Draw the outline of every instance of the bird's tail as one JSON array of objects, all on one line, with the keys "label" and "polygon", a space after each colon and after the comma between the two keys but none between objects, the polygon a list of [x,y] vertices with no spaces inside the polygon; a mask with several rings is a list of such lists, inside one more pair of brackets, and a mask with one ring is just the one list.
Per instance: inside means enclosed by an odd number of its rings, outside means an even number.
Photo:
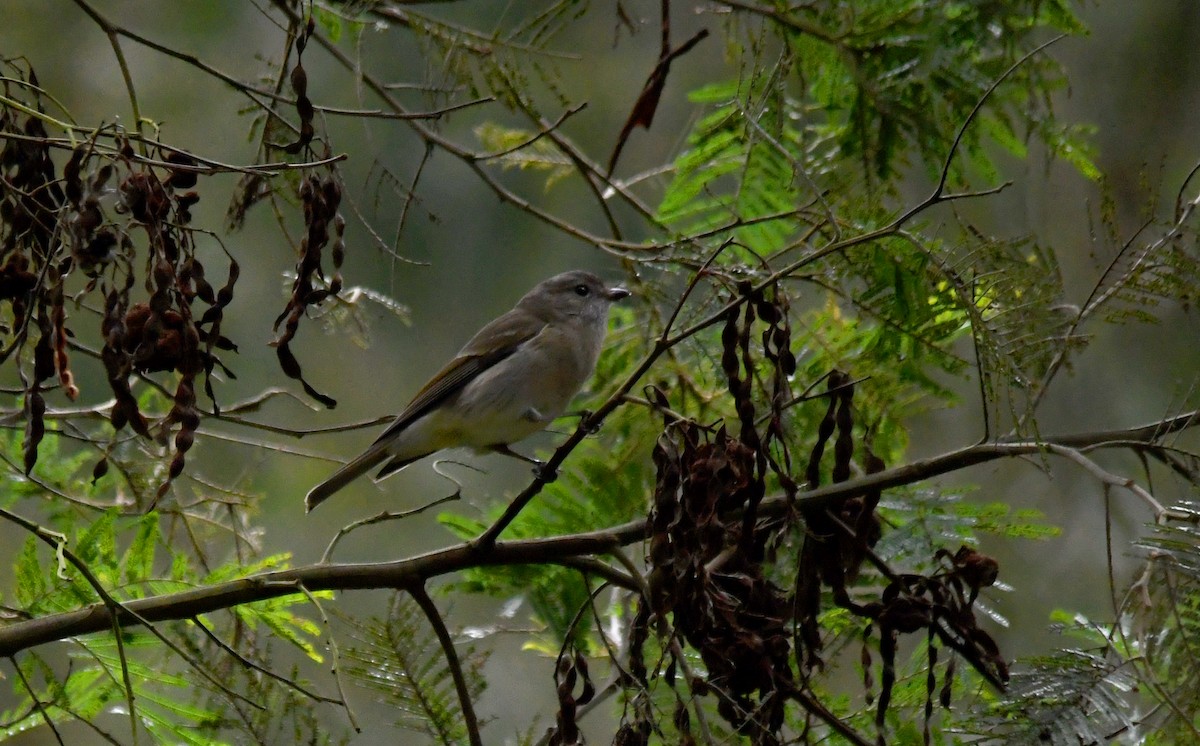
[{"label": "bird's tail", "polygon": [[340,468],[328,478],[311,489],[305,499],[306,512],[310,512],[317,506],[353,480],[370,470],[389,457],[388,449],[377,444]]}]

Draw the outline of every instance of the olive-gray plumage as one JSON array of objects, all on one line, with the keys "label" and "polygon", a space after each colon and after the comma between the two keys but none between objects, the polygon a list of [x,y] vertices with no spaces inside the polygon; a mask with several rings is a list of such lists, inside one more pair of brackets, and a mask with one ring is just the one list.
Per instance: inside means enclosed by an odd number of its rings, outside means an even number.
[{"label": "olive-gray plumage", "polygon": [[528,292],[513,309],[484,326],[441,371],[424,386],[384,432],[368,449],[307,493],[306,507],[309,511],[351,481],[381,464],[376,480],[384,478],[416,460],[443,449],[466,446],[481,451],[493,450],[509,453],[508,446],[540,430],[559,416],[592,374],[605,337],[610,304],[629,295],[627,289],[607,287],[601,279],[587,271],[570,271],[547,279]]}]

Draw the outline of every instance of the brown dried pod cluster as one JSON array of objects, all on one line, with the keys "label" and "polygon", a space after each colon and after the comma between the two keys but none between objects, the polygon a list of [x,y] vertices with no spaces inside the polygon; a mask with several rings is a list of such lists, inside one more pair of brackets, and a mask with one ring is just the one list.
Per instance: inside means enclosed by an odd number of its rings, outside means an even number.
[{"label": "brown dried pod cluster", "polygon": [[[819,623],[822,587],[828,587],[838,605],[856,612],[862,610],[850,599],[846,582],[855,577],[864,556],[881,537],[881,524],[875,510],[881,497],[877,490],[867,494],[852,497],[833,505],[800,505],[800,513],[804,519],[805,533],[796,581],[796,599],[797,619],[801,632],[800,638],[806,649],[805,664],[811,667],[819,664],[821,643]],[[853,387],[847,374],[834,370],[827,377],[828,404],[806,467],[805,481],[810,490],[822,484],[821,465],[828,442],[836,434],[831,479],[834,483],[846,481],[851,476],[854,448]],[[881,471],[885,465],[868,451],[863,470],[869,473]]]},{"label": "brown dried pod cluster", "polygon": [[313,104],[307,95],[308,78],[302,63],[303,54],[308,41],[315,29],[315,21],[311,16],[296,40],[297,61],[290,74],[290,83],[297,98],[296,107],[300,122],[300,132],[296,141],[281,147],[287,154],[296,155],[309,146],[315,135],[315,130],[313,122],[315,111]]},{"label": "brown dried pod cluster", "polygon": [[[721,365],[740,425],[739,438],[756,453],[756,496],[745,510],[744,523],[748,529],[756,518],[757,506],[763,495],[768,474],[773,475],[790,497],[799,487],[791,475],[790,439],[785,433],[784,410],[791,402],[790,380],[796,369],[796,359],[791,349],[791,335],[788,298],[778,284],[765,288],[756,288],[748,281],[740,281],[736,288],[744,300],[741,312],[734,310],[727,315],[721,336],[722,350]],[[766,401],[765,426],[759,433],[760,417],[754,387],[764,365],[770,371],[765,390],[757,395]],[[761,324],[761,346],[755,346],[754,328]],[[753,533],[746,529],[742,536],[749,537]]]},{"label": "brown dried pod cluster", "polygon": [[[72,276],[83,276],[83,290],[71,289],[75,300],[94,293],[102,299],[100,358],[115,400],[109,419],[116,430],[128,426],[147,438],[152,430],[135,397],[131,382],[136,375],[171,372],[178,376],[171,409],[158,425],[163,438],[176,425],[171,479],[180,473],[200,419],[195,403],[196,378],[203,372],[209,397],[212,393],[210,374],[220,364],[215,351],[235,349],[233,343],[219,333],[225,307],[231,302],[239,268],[231,258],[227,283],[218,291],[210,285],[195,246],[191,210],[200,197],[193,189],[203,168],[193,156],[164,146],[142,145],[142,155],[116,130],[101,132],[72,149],[58,170],[51,140],[39,115],[41,101],[35,98],[18,106],[0,105],[0,132],[20,133],[21,138],[4,138],[0,167],[0,301],[11,303],[13,321],[2,358],[23,350],[32,364],[25,395],[26,426],[25,469],[35,466],[38,445],[44,434],[45,386],[53,376],[69,399],[78,394],[68,357],[72,336],[64,283]],[[27,86],[5,92],[13,99],[39,88],[31,71]],[[93,471],[98,479],[108,468],[103,458]],[[102,137],[117,146],[98,145]]]},{"label": "brown dried pod cluster", "polygon": [[[310,396],[331,409],[337,401],[317,391],[303,377],[301,366],[290,346],[297,332],[307,306],[318,304],[341,290],[342,280],[339,270],[344,258],[344,237],[345,223],[338,211],[342,193],[340,184],[332,177],[323,179],[308,174],[301,182],[300,195],[304,208],[306,231],[301,241],[295,280],[286,306],[275,322],[276,331],[283,324],[283,332],[273,342],[281,368],[288,377],[299,381]],[[315,285],[315,279],[324,277],[322,266],[322,251],[330,242],[334,273],[326,288],[320,288]]]},{"label": "brown dried pod cluster", "polygon": [[[678,635],[701,654],[707,674],[703,682],[690,682],[694,693],[715,690],[720,715],[755,743],[779,744],[786,706],[793,701],[815,713],[816,702],[805,693],[803,673],[821,664],[823,595],[880,632],[885,671],[880,713],[889,705],[897,635],[925,631],[930,640],[937,636],[998,685],[1008,676],[993,640],[976,625],[972,605],[979,590],[995,580],[996,562],[967,549],[937,553],[943,568],[929,576],[893,573],[872,552],[884,529],[877,512],[881,491],[869,490],[833,501],[805,500],[800,488],[849,481],[855,470],[855,385],[848,374],[834,370],[827,376],[826,406],[801,478],[793,475],[789,446],[799,438],[787,429],[786,409],[794,404],[788,381],[797,369],[790,336],[788,299],[776,287],[758,288],[743,282],[736,288],[743,301],[727,315],[721,333],[721,366],[736,415],[736,437],[724,427],[703,427],[670,414],[653,454],[657,472],[649,539],[649,603],[640,608],[631,632],[629,673],[645,689],[648,685],[643,649],[656,619],[670,619]],[[785,590],[776,583],[791,567],[774,567],[775,558],[793,541],[795,522],[758,515],[767,482],[774,479],[792,501],[803,529],[793,587]],[[848,589],[868,557],[889,582],[876,601],[855,602]],[[652,719],[635,706],[621,727],[623,742],[643,743]],[[883,471],[886,464],[871,451],[868,437],[858,469],[867,474]],[[672,411],[666,392],[654,390],[651,398],[667,412]],[[929,682],[935,681],[936,646],[930,642]],[[870,690],[870,655],[864,648],[864,665]],[[679,731],[688,739],[686,712]],[[948,703],[948,683],[940,696]]]},{"label": "brown dried pod cluster", "polygon": [[[551,746],[569,746],[582,743],[581,736],[576,719],[577,709],[591,701],[597,692],[588,672],[587,659],[580,651],[574,650],[570,655],[565,651],[559,658],[555,672],[556,690],[559,706],[555,726],[547,742]],[[575,692],[578,683],[580,689],[579,694]]]},{"label": "brown dried pod cluster", "polygon": [[[876,715],[876,726],[882,734],[893,687],[896,679],[895,662],[899,635],[926,630],[928,665],[926,681],[925,729],[927,742],[935,697],[943,708],[950,708],[955,669],[952,658],[945,668],[942,687],[938,688],[935,668],[938,658],[938,641],[951,648],[997,686],[1003,685],[1009,678],[1008,668],[994,639],[977,625],[973,605],[980,589],[994,584],[1000,568],[995,559],[964,545],[954,555],[943,549],[936,554],[946,568],[930,575],[899,574],[886,586],[879,601],[868,604],[863,613],[874,620],[873,627],[878,629],[882,669]],[[862,658],[868,693],[870,689],[870,652],[864,643]],[[869,638],[872,627],[868,627],[864,639]]]},{"label": "brown dried pod cluster", "polygon": [[185,327],[183,315],[169,308],[158,316],[154,315],[148,303],[138,303],[129,308],[124,317],[125,335],[117,340],[130,358],[133,370],[145,373],[177,370],[191,355],[184,354],[197,344],[195,338],[189,339],[185,348],[185,339],[195,333]]},{"label": "brown dried pod cluster", "polygon": [[114,228],[106,222],[101,201],[115,170],[111,164],[105,163],[95,170],[95,174],[86,174],[83,170],[84,162],[91,150],[83,145],[75,148],[63,169],[63,178],[66,194],[73,210],[73,216],[69,221],[71,250],[75,266],[90,277],[94,277],[101,268],[114,259],[121,248],[129,249],[128,245],[119,247],[121,240]]},{"label": "brown dried pod cluster", "polygon": [[[796,699],[800,688],[791,665],[794,611],[788,592],[772,581],[767,555],[787,526],[782,520],[759,520],[757,510],[772,476],[791,495],[799,486],[791,475],[783,412],[791,402],[789,379],[797,367],[792,351],[787,298],[778,287],[757,288],[744,281],[736,287],[745,302],[727,315],[721,334],[721,366],[737,418],[737,437],[723,427],[712,430],[690,422],[670,420],[654,451],[657,474],[649,549],[652,616],[672,619],[677,632],[701,655],[708,673],[704,682],[691,682],[693,688],[716,690],[720,716],[757,743],[777,743],[787,704]],[[634,626],[631,673],[645,675],[638,658],[648,630]],[[686,708],[674,718],[682,738],[691,738]],[[637,720],[624,724],[633,743],[645,722]]]},{"label": "brown dried pod cluster", "polygon": [[[69,199],[57,174],[45,128],[40,118],[6,106],[0,109],[0,137],[9,132],[21,137],[3,137],[4,147],[0,154],[0,254],[0,300],[11,304],[12,326],[2,330],[6,338],[0,362],[32,344],[32,375],[25,378],[24,409],[26,422],[23,457],[26,474],[36,465],[38,447],[44,435],[45,391],[48,382],[56,376],[64,394],[73,401],[79,394],[70,366],[69,345],[72,333],[68,327],[63,283],[71,264],[58,256],[59,217]],[[30,73],[30,83],[36,88],[36,76]]]},{"label": "brown dried pod cluster", "polygon": [[[307,395],[331,408],[336,406],[336,400],[318,391],[304,378],[301,365],[290,347],[306,309],[341,291],[342,285],[340,270],[345,254],[344,236],[345,222],[338,211],[342,194],[341,185],[332,177],[322,179],[309,174],[301,180],[299,192],[304,211],[305,234],[300,243],[295,280],[286,306],[273,325],[277,332],[283,324],[283,331],[273,342],[282,371],[289,377],[300,382]],[[297,38],[297,61],[291,72],[290,81],[297,98],[296,106],[300,122],[300,134],[296,141],[279,147],[289,154],[297,154],[310,146],[315,134],[313,119],[315,110],[307,94],[307,75],[302,63],[304,51],[315,27],[311,17]],[[333,272],[326,287],[320,287],[316,279],[325,277],[322,256],[327,244],[330,248]],[[242,185],[243,203],[250,203],[258,191],[252,182]],[[231,220],[238,221],[246,206],[235,206],[231,213]]]},{"label": "brown dried pod cluster", "polygon": [[129,216],[124,233],[144,232],[146,238],[145,283],[150,298],[142,302],[131,301],[132,283],[108,288],[103,331],[106,343],[101,355],[117,400],[111,415],[116,428],[129,424],[138,432],[148,436],[148,429],[127,381],[132,373],[175,372],[178,376],[172,407],[160,424],[162,434],[178,424],[168,478],[158,491],[159,499],[184,468],[186,452],[191,448],[200,419],[195,390],[197,377],[204,372],[206,392],[212,398],[211,373],[220,363],[214,351],[237,349],[220,331],[225,307],[231,302],[240,267],[231,257],[226,285],[216,292],[206,278],[206,268],[196,254],[192,232],[186,228],[191,219],[190,209],[200,199],[195,191],[179,192],[196,185],[195,159],[173,150],[162,159],[178,167],[161,176],[151,169],[138,167],[128,157],[122,164],[128,171],[119,184],[118,212]]},{"label": "brown dried pod cluster", "polygon": [[691,422],[676,422],[660,438],[653,453],[657,471],[649,549],[651,602],[655,616],[673,619],[675,629],[700,655],[708,672],[706,686],[719,690],[718,711],[728,722],[760,743],[770,743],[782,725],[785,709],[797,687],[791,666],[791,604],[786,592],[765,576],[761,545],[767,534],[753,527],[752,551],[744,551],[743,521],[735,514],[760,498],[754,450],[722,429],[712,433]]}]

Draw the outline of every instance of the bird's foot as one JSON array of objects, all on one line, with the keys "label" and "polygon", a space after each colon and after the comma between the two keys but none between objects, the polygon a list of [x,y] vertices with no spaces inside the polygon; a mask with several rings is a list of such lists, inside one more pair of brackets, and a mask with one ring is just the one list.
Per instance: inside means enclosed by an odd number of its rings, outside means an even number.
[{"label": "bird's foot", "polygon": [[598,422],[593,422],[592,419],[594,413],[590,410],[581,410],[578,414],[580,418],[580,425],[585,428],[587,436],[594,435],[599,431],[600,427]]},{"label": "bird's foot", "polygon": [[535,477],[544,483],[548,484],[557,480],[558,476],[558,470],[549,466],[544,462],[538,461],[532,470]]}]

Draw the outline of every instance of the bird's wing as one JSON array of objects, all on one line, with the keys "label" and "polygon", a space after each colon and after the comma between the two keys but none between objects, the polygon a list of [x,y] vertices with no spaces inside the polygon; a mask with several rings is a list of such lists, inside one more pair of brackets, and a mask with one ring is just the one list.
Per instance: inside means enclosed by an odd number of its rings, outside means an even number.
[{"label": "bird's wing", "polygon": [[431,410],[448,397],[460,390],[482,373],[511,355],[524,344],[541,332],[545,324],[520,309],[514,309],[491,322],[478,332],[454,358],[418,392],[407,406],[378,438],[376,444],[388,439]]}]

